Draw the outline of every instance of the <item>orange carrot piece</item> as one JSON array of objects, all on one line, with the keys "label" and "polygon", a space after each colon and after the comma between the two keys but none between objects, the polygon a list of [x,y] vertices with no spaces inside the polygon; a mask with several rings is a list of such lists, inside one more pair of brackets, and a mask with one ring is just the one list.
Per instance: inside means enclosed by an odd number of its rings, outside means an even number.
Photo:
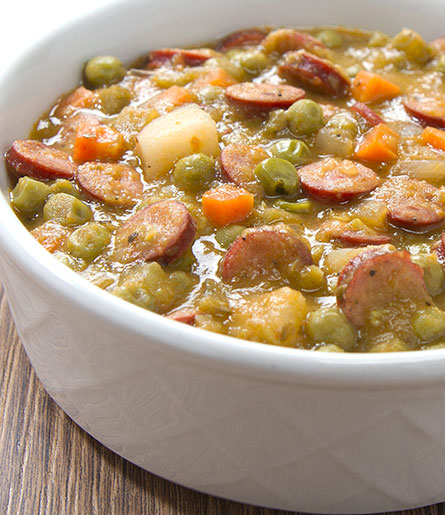
[{"label": "orange carrot piece", "polygon": [[356,76],[352,84],[351,91],[354,98],[360,102],[376,102],[395,97],[401,93],[400,87],[381,76],[381,75],[363,70],[360,70]]},{"label": "orange carrot piece", "polygon": [[193,97],[187,89],[174,85],[162,92],[153,99],[154,103],[154,107],[159,108],[164,108],[165,111],[171,111],[173,108],[193,101]]},{"label": "orange carrot piece", "polygon": [[93,107],[98,98],[97,92],[89,90],[82,86],[81,86],[62,98],[54,112],[55,117],[66,118],[76,110],[82,108],[89,108]]},{"label": "orange carrot piece", "polygon": [[218,67],[210,69],[202,76],[197,78],[193,83],[193,88],[198,90],[205,87],[210,86],[217,86],[225,88],[238,82],[227,72],[222,68]]},{"label": "orange carrot piece", "polygon": [[49,221],[32,230],[31,233],[38,242],[48,251],[52,253],[58,250],[62,245],[68,236],[72,232],[67,228],[62,226],[54,222]]},{"label": "orange carrot piece", "polygon": [[421,135],[421,139],[425,145],[430,145],[435,148],[439,150],[445,151],[445,131],[436,128],[430,127],[426,127]]},{"label": "orange carrot piece", "polygon": [[369,161],[378,162],[388,161],[396,158],[397,156],[398,145],[400,138],[399,134],[383,123],[381,123],[374,127],[366,133],[362,142],[358,146],[355,153],[357,158]]},{"label": "orange carrot piece", "polygon": [[208,191],[203,195],[202,200],[203,211],[206,217],[216,226],[223,226],[245,220],[252,211],[254,204],[254,196],[243,188],[230,184],[224,184]]},{"label": "orange carrot piece", "polygon": [[73,157],[76,162],[83,163],[87,161],[102,160],[110,159],[115,160],[119,158],[125,151],[125,142],[122,134],[110,127],[104,124],[90,123],[87,121],[84,123],[80,123],[76,129],[76,136],[73,151]]}]

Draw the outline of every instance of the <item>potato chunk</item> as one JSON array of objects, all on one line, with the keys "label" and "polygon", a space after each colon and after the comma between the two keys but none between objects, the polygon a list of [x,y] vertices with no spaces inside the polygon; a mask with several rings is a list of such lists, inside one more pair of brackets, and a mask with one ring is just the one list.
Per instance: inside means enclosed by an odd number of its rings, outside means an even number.
[{"label": "potato chunk", "polygon": [[232,321],[231,335],[235,337],[277,345],[288,346],[298,346],[298,334],[307,313],[307,308],[305,298],[300,292],[286,286],[265,294],[253,296],[245,303],[234,310]]},{"label": "potato chunk", "polygon": [[149,181],[158,179],[170,171],[177,160],[188,155],[200,152],[210,156],[215,157],[219,154],[218,137],[216,125],[211,116],[195,104],[189,104],[155,119],[146,126],[137,136],[137,151],[142,159],[145,179]]}]

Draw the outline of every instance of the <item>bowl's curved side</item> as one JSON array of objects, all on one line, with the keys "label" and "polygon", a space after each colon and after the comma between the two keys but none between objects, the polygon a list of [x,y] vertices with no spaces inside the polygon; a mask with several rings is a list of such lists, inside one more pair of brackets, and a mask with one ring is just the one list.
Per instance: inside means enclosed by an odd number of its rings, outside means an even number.
[{"label": "bowl's curved side", "polygon": [[156,474],[197,490],[239,501],[282,509],[322,513],[364,513],[397,510],[443,501],[443,479],[445,472],[445,419],[442,415],[445,399],[444,389],[433,386],[377,389],[370,387],[333,389],[328,386],[314,387],[264,379],[262,375],[244,374],[229,367],[217,369],[181,357],[170,347],[160,348],[153,337],[130,334],[126,337],[101,319],[54,294],[50,284],[43,285],[18,269],[4,256],[1,268],[18,331],[35,370],[50,395],[78,424],[113,451]]},{"label": "bowl's curved side", "polygon": [[[445,420],[440,416],[445,404],[442,351],[405,356],[329,356],[244,342],[194,330],[131,306],[98,290],[52,259],[21,226],[4,199],[0,199],[0,247],[2,276],[22,341],[33,365],[49,393],[75,421],[112,450],[159,475],[197,489],[236,500],[285,509],[318,512],[361,513],[408,508],[444,500],[442,479],[445,471]],[[127,60],[148,47],[194,43],[199,33],[203,40],[238,27],[259,24],[339,24],[377,27],[392,33],[407,24],[433,37],[440,35],[445,6],[438,0],[422,5],[423,18],[418,20],[419,1],[392,0],[355,1],[353,11],[349,0],[284,0],[278,9],[270,0],[246,0],[241,11],[237,0],[214,3],[202,0],[165,2],[138,0],[118,3],[49,35],[0,78],[0,144],[2,150],[28,130],[31,121],[63,90],[71,87],[82,60],[105,50]],[[1,190],[7,191],[6,175],[0,177]],[[132,31],[116,31],[117,21]]]}]

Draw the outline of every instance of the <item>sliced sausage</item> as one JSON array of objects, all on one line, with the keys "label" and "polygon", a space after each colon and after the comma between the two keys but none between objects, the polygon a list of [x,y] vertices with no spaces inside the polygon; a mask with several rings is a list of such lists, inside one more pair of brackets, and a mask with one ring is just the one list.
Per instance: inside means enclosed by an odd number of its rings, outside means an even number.
[{"label": "sliced sausage", "polygon": [[269,157],[265,150],[258,146],[241,144],[230,144],[222,150],[219,158],[222,171],[228,180],[246,189],[250,192],[257,195],[263,196],[264,192],[262,187],[258,182],[255,176],[254,170],[257,164]]},{"label": "sliced sausage", "polygon": [[48,146],[36,140],[16,140],[5,154],[5,160],[10,169],[18,176],[27,176],[45,179],[49,179],[62,178],[69,179],[73,178],[77,170],[77,166],[71,159],[69,155],[64,152]]},{"label": "sliced sausage", "polygon": [[169,319],[173,320],[190,325],[194,325],[197,313],[199,312],[195,309],[191,308],[183,308],[164,316]]},{"label": "sliced sausage", "polygon": [[275,225],[246,229],[231,245],[222,261],[221,267],[223,280],[225,281],[253,279],[264,276],[268,278],[279,277],[283,274],[290,263],[298,262],[301,267],[312,263],[311,253],[306,243],[298,234],[285,224],[281,223]]},{"label": "sliced sausage", "polygon": [[369,107],[365,104],[361,102],[357,102],[350,107],[351,111],[358,113],[361,117],[365,119],[371,127],[384,123],[384,120]]},{"label": "sliced sausage", "polygon": [[326,47],[318,40],[308,34],[291,29],[283,28],[270,32],[262,42],[262,45],[266,53],[270,53],[275,52],[281,54],[291,51],[303,49],[319,53],[327,53]]},{"label": "sliced sausage", "polygon": [[432,300],[426,289],[422,269],[411,261],[410,254],[406,251],[391,252],[384,248],[380,247],[374,249],[366,250],[351,260],[342,271],[338,279],[337,292],[337,301],[339,306],[353,325],[358,328],[365,325],[372,310],[381,309],[393,302],[401,302],[409,300],[431,303]]},{"label": "sliced sausage", "polygon": [[374,171],[358,163],[348,160],[343,160],[336,158],[325,158],[297,169],[301,184],[305,192],[323,202],[327,202],[340,203],[350,201],[368,193],[375,189],[379,183],[378,177]]},{"label": "sliced sausage", "polygon": [[170,263],[183,255],[195,237],[196,231],[196,223],[182,202],[167,200],[154,203],[132,215],[116,232],[115,245],[113,256],[114,260],[126,263],[137,261],[153,261],[157,260],[163,263]]},{"label": "sliced sausage", "polygon": [[225,95],[228,100],[240,107],[262,111],[266,111],[275,108],[287,108],[296,101],[303,98],[305,94],[304,90],[289,85],[264,83],[259,83],[245,82],[232,85],[226,88]]},{"label": "sliced sausage", "polygon": [[133,168],[127,165],[118,163],[88,162],[78,167],[77,180],[80,186],[91,196],[111,205],[120,206],[133,206],[141,195],[143,190],[143,186],[140,174]]},{"label": "sliced sausage", "polygon": [[376,197],[385,201],[388,207],[388,219],[393,225],[417,232],[421,232],[430,228],[442,222],[445,217],[444,208],[439,198],[440,190],[426,182],[404,177],[396,177],[387,179],[382,187],[376,193]]},{"label": "sliced sausage", "polygon": [[369,227],[364,224],[358,228],[354,228],[352,223],[339,220],[331,220],[322,224],[317,234],[323,240],[335,240],[347,246],[358,247],[358,246],[379,245],[391,243],[392,239],[389,235],[380,233]]},{"label": "sliced sausage", "polygon": [[225,37],[218,46],[218,51],[225,52],[233,48],[246,47],[244,46],[256,45],[260,44],[266,36],[265,32],[259,29],[249,29],[235,32]]},{"label": "sliced sausage", "polygon": [[423,125],[432,126],[438,128],[445,128],[445,102],[436,98],[432,98],[420,96],[414,96],[408,98],[403,101],[404,108],[408,113],[419,121]]},{"label": "sliced sausage", "polygon": [[148,62],[146,66],[147,69],[156,69],[168,63],[175,65],[198,66],[200,65],[215,55],[214,51],[206,48],[194,49],[168,48],[163,48],[150,52]]},{"label": "sliced sausage", "polygon": [[340,97],[348,93],[350,86],[350,80],[339,66],[326,59],[323,59],[311,53],[304,50],[300,50],[296,52],[290,52],[285,55],[282,63],[278,68],[278,74],[282,77],[291,81],[295,81],[304,87],[307,87],[316,92],[324,94],[333,97]]}]

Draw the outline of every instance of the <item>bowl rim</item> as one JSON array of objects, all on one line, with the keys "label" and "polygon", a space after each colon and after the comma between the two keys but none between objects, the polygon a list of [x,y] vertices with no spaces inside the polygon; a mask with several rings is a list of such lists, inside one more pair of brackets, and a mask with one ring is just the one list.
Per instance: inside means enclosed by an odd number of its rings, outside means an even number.
[{"label": "bowl rim", "polygon": [[[445,349],[382,353],[328,353],[276,346],[243,340],[230,336],[214,333],[179,323],[118,298],[96,286],[57,260],[36,241],[14,213],[5,195],[0,194],[0,247],[4,254],[32,281],[52,290],[56,294],[79,310],[99,318],[109,326],[137,339],[147,340],[147,345],[154,346],[160,351],[172,353],[205,366],[232,373],[264,378],[272,381],[327,388],[368,388],[379,389],[444,384]],[[89,18],[99,16],[101,12],[122,9],[126,2],[122,0],[113,0],[108,4],[81,14],[49,31],[24,47],[13,61],[8,63],[0,73],[0,88],[7,89],[13,82],[9,77],[16,75],[25,62],[42,47],[58,37],[71,27],[77,27]],[[3,161],[1,167],[3,173],[7,173]],[[134,4],[143,3],[143,0],[133,0]]]}]

